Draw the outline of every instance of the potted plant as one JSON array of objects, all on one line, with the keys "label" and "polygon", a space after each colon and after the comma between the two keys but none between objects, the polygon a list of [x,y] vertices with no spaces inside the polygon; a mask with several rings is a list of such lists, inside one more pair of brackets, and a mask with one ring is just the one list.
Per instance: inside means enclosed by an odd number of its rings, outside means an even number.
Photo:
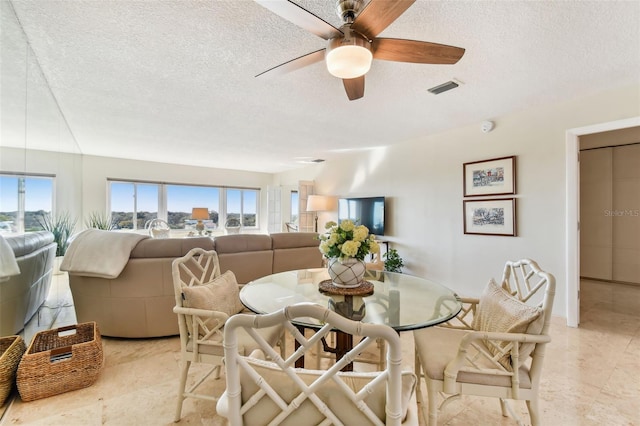
[{"label": "potted plant", "polygon": [[369,235],[369,229],[362,225],[356,226],[352,220],[343,220],[339,225],[332,221],[325,224],[326,233],[319,236],[320,242],[319,249],[329,261],[328,271],[334,285],[342,288],[356,287],[361,284],[366,269],[364,261],[365,256],[370,253],[375,253],[379,251],[379,247],[373,235]]},{"label": "potted plant", "polygon": [[402,272],[401,268],[404,266],[403,259],[399,255],[396,249],[390,248],[384,255],[384,266],[386,271],[392,272],[396,272],[400,273]]},{"label": "potted plant", "polygon": [[43,229],[52,233],[54,237],[54,240],[57,244],[56,257],[60,257],[64,256],[68,247],[70,238],[74,230],[77,220],[72,218],[68,213],[65,213],[57,216],[53,216],[49,214],[42,215],[38,220],[38,222]]},{"label": "potted plant", "polygon": [[107,213],[93,212],[89,214],[89,216],[85,222],[85,226],[88,228],[91,228],[109,231],[115,229],[114,219]]}]

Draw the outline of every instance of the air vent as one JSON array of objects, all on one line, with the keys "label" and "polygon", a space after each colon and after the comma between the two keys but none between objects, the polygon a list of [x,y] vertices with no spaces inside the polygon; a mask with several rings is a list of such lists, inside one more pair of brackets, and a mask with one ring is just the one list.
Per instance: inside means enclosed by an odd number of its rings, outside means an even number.
[{"label": "air vent", "polygon": [[459,84],[453,81],[450,81],[428,89],[429,92],[437,95],[446,91],[459,87]]},{"label": "air vent", "polygon": [[297,157],[296,156],[295,161],[299,163],[308,164],[321,163],[325,161],[324,159],[314,159],[311,157]]}]

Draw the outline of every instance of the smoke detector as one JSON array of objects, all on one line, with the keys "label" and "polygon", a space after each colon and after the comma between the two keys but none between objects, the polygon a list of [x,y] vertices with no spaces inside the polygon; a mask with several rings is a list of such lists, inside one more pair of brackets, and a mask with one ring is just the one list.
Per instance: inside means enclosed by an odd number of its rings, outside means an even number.
[{"label": "smoke detector", "polygon": [[487,133],[493,130],[495,126],[494,122],[486,120],[482,122],[481,127],[482,132]]}]

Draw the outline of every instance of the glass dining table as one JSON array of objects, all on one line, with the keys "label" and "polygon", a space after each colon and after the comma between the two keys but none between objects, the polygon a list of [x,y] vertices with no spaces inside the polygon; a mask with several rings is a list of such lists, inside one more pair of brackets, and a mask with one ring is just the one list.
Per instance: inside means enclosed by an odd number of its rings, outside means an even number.
[{"label": "glass dining table", "polygon": [[[373,293],[366,295],[332,294],[320,290],[320,284],[329,279],[326,268],[317,268],[282,272],[259,278],[243,286],[240,292],[240,299],[247,308],[256,313],[263,314],[274,312],[286,306],[304,302],[315,303],[329,308],[350,319],[367,323],[382,324],[389,326],[398,332],[413,330],[433,326],[447,321],[456,316],[462,308],[461,300],[454,291],[436,282],[423,278],[405,274],[382,271],[367,271],[364,280],[373,285]],[[343,333],[336,333],[335,348],[331,348],[338,359],[353,346],[353,336]],[[295,323],[301,331],[306,328],[319,329],[322,325],[313,318],[298,318]],[[305,360],[300,360],[297,366],[302,367]]]}]

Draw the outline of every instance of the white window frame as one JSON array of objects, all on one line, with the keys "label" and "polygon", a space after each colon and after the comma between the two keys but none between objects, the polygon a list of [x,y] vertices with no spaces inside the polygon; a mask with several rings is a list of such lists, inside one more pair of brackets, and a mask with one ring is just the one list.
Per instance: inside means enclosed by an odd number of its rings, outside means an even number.
[{"label": "white window frame", "polygon": [[[133,202],[132,225],[131,230],[140,230],[137,225],[138,203],[138,185],[158,185],[158,194],[157,217],[159,219],[167,220],[166,199],[166,186],[156,182],[132,181],[128,181],[116,179],[107,179],[107,208],[109,217],[112,217],[113,211],[111,205],[111,183],[128,184],[133,184]],[[161,203],[164,199],[164,213],[161,217]]]},{"label": "white window frame", "polygon": [[[242,227],[246,229],[260,229],[260,190],[255,188],[226,187],[225,186],[223,193],[225,194],[221,197],[224,201],[223,208],[220,209],[224,211],[224,222],[220,223],[226,223],[227,217],[227,191],[229,190],[240,191],[240,219]],[[244,198],[244,192],[256,192],[256,213],[255,226],[249,226],[245,225],[244,220],[245,211]]]},{"label": "white window frame", "polygon": [[137,184],[153,184],[158,185],[158,204],[157,215],[158,219],[168,221],[168,205],[167,188],[168,185],[189,187],[198,186],[218,189],[219,197],[218,228],[222,230],[227,219],[227,190],[233,190],[240,191],[240,220],[244,223],[244,191],[250,191],[256,193],[256,215],[255,226],[247,226],[243,223],[243,228],[254,230],[260,229],[260,214],[261,206],[260,202],[261,188],[224,186],[193,184],[164,182],[128,180],[113,178],[107,178],[107,202],[108,214],[112,216],[111,198],[111,183],[134,184],[134,197],[133,230],[138,230],[137,225]]},{"label": "white window frame", "polygon": [[15,225],[17,234],[21,234],[25,233],[26,196],[25,179],[50,179],[52,188],[51,193],[51,215],[55,216],[55,190],[56,184],[55,175],[43,174],[14,173],[8,172],[0,172],[0,177],[13,177],[18,179],[18,185],[16,223]]}]

